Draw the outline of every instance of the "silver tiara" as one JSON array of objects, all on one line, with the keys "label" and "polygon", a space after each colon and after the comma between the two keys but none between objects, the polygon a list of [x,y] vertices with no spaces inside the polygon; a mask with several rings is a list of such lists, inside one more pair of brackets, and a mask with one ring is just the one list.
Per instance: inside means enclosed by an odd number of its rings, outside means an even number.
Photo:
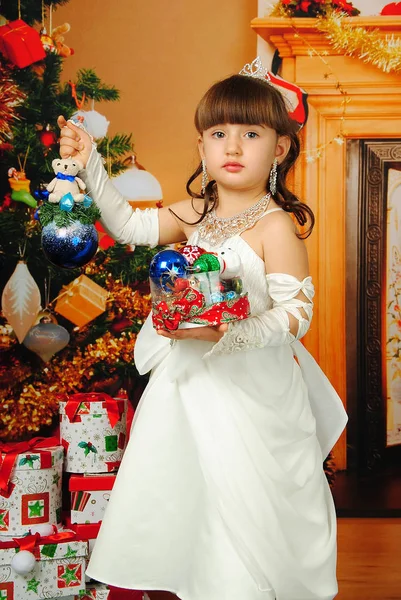
[{"label": "silver tiara", "polygon": [[243,75],[264,80],[270,80],[268,69],[262,65],[261,59],[258,55],[252,62],[245,65],[239,73],[241,75]]}]

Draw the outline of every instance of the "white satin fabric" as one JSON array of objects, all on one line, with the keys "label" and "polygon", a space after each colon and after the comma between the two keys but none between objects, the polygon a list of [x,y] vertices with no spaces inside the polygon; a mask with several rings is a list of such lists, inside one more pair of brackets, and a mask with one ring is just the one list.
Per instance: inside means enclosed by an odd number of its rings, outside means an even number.
[{"label": "white satin fabric", "polygon": [[97,151],[95,146],[93,146],[86,168],[79,172],[87,187],[87,193],[94,201],[101,211],[101,222],[107,232],[118,242],[123,244],[140,245],[155,247],[159,240],[159,230],[158,209],[138,209],[133,210],[129,203],[114,186],[103,165],[103,158]]},{"label": "white satin fabric", "polygon": [[[270,273],[266,277],[268,284],[268,292],[272,302],[272,307],[260,314],[254,315],[250,318],[240,321],[231,322],[226,333],[222,337],[204,357],[220,354],[227,354],[237,351],[244,351],[267,346],[278,346],[291,343],[305,335],[309,328],[313,313],[313,306],[312,299],[314,295],[314,287],[310,276],[301,281],[292,275],[281,273]],[[298,320],[298,329],[296,335],[292,334],[290,328],[289,313]],[[302,292],[309,301],[304,301],[297,296]],[[306,318],[301,314],[300,309],[305,312]]]},{"label": "white satin fabric", "polygon": [[[333,500],[322,466],[323,461],[344,428],[347,418],[341,402],[328,380],[300,342],[207,357],[214,344],[194,340],[180,341],[171,346],[169,340],[155,334],[149,317],[141,331],[135,347],[135,361],[139,372],[153,371],[136,413],[130,439],[88,569],[90,577],[121,587],[147,590],[160,589],[174,592],[183,600],[332,600],[337,594],[336,567],[336,516]],[[252,314],[258,315],[273,307],[263,262],[241,237],[237,236],[224,243],[240,253],[244,267],[244,283],[249,293]],[[188,241],[212,249],[195,234]]]}]

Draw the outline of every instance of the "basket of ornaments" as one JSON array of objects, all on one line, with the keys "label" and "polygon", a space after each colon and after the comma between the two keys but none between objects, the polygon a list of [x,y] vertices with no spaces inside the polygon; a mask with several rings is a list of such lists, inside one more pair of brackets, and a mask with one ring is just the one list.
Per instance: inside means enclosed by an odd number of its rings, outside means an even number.
[{"label": "basket of ornaments", "polygon": [[216,252],[208,252],[201,247],[188,245],[179,250],[167,249],[158,252],[152,259],[149,272],[150,285],[152,300],[152,320],[154,328],[169,331],[191,327],[214,326],[247,318],[250,313],[248,296],[243,284],[241,259],[237,252],[228,247],[223,247]]}]

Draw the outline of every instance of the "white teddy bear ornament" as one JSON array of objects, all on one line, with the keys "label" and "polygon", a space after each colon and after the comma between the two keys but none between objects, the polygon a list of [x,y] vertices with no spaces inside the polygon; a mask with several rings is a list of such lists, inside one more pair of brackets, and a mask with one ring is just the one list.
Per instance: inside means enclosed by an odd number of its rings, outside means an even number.
[{"label": "white teddy bear ornament", "polygon": [[85,195],[80,192],[86,190],[86,185],[83,180],[77,177],[77,173],[84,167],[80,160],[71,157],[64,159],[54,159],[52,162],[52,166],[56,176],[47,186],[47,191],[49,192],[48,201],[52,203],[59,203],[62,197],[69,193],[71,194],[75,202],[79,203],[83,202]]}]

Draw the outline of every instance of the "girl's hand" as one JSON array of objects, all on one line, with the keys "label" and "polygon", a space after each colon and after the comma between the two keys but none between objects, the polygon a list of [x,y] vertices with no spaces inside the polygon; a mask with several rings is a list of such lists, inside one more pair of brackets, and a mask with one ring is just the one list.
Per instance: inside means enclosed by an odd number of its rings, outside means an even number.
[{"label": "girl's hand", "polygon": [[59,116],[57,122],[61,130],[60,139],[60,154],[61,158],[75,157],[79,158],[85,168],[92,150],[92,141],[88,133],[87,133],[75,125],[70,121],[65,120],[64,116]]},{"label": "girl's hand", "polygon": [[191,339],[197,339],[199,340],[217,343],[221,339],[228,328],[228,324],[223,324],[215,327],[199,327],[188,329],[179,329],[175,331],[168,332],[164,330],[157,330],[158,335],[174,340]]}]

